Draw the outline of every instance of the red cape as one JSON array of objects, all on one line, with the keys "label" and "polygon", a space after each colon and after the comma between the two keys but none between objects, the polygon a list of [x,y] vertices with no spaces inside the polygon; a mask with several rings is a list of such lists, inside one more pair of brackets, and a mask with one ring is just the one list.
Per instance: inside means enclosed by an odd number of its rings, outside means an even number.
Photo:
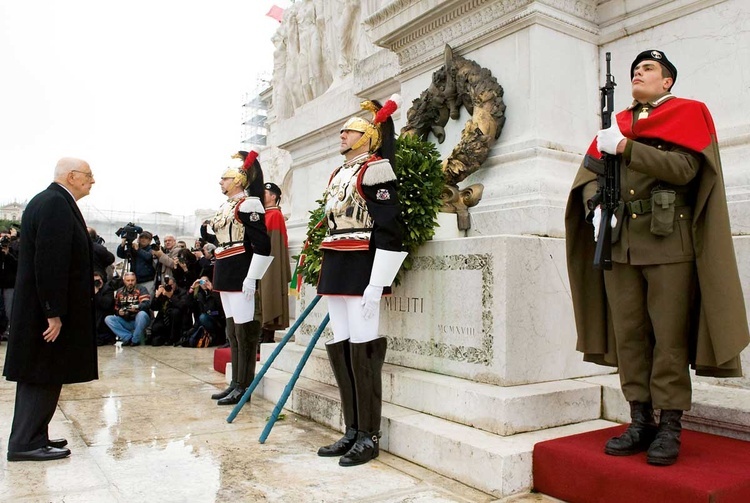
[{"label": "red cape", "polygon": [[[657,107],[652,108],[648,117],[637,121],[633,127],[633,109],[625,110],[617,114],[616,119],[622,134],[628,139],[645,138],[657,138],[665,141],[691,150],[695,152],[701,152],[708,147],[716,136],[714,124],[711,116],[704,103],[697,101],[675,97],[669,99]],[[593,157],[600,158],[602,154],[598,150],[596,139],[594,139],[586,153]]]}]

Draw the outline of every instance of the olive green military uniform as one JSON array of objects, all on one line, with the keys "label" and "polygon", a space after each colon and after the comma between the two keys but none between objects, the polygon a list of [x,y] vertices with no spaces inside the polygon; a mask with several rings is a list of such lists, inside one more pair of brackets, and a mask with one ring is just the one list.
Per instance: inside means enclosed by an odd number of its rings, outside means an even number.
[{"label": "olive green military uniform", "polygon": [[[597,189],[595,176],[582,167],[577,174],[566,211],[566,242],[568,266],[579,338],[577,347],[587,361],[618,366],[624,396],[630,402],[653,403],[654,409],[689,410],[691,402],[690,363],[702,374],[722,376],[741,375],[738,354],[748,341],[747,322],[731,239],[720,163],[714,137],[706,142],[711,144],[699,152],[653,137],[637,137],[635,123],[674,98],[669,92],[649,104],[632,106],[632,124],[620,124],[620,128],[629,139],[621,160],[621,199],[624,203],[618,211],[612,251],[613,269],[604,272],[593,269],[593,227],[585,222],[586,203]],[[728,303],[722,307],[716,298],[723,293],[716,287],[727,284]],[[709,238],[707,229],[718,229],[717,238]],[[669,106],[681,106],[685,100],[676,99]],[[651,193],[659,190],[655,200],[666,204],[655,204]],[[696,215],[696,201],[700,201],[700,209]],[[716,271],[718,263],[727,270]]]}]

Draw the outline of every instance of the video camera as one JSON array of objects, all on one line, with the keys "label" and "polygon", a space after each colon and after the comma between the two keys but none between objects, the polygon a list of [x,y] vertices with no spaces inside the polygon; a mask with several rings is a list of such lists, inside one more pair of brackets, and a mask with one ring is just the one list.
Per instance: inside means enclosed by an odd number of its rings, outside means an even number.
[{"label": "video camera", "polygon": [[153,241],[151,245],[150,246],[153,251],[161,250],[161,244],[160,239],[158,235],[153,235]]},{"label": "video camera", "polygon": [[0,247],[4,248],[8,248],[11,241],[11,237],[7,235],[0,237]]},{"label": "video camera", "polygon": [[137,239],[139,234],[143,231],[142,227],[134,225],[131,221],[124,226],[118,229],[115,233],[118,237],[123,238],[129,243],[131,243]]}]

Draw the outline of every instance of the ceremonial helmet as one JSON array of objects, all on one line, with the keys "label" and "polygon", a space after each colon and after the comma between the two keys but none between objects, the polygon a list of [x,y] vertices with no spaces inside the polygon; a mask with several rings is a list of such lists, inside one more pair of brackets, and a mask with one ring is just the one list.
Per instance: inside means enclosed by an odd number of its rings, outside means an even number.
[{"label": "ceremonial helmet", "polygon": [[220,177],[225,178],[232,178],[236,184],[240,186],[244,189],[248,186],[252,176],[252,171],[250,169],[254,164],[258,156],[258,152],[252,151],[248,152],[244,151],[239,151],[232,155],[227,167]]},{"label": "ceremonial helmet", "polygon": [[361,117],[355,116],[348,119],[339,132],[347,130],[360,132],[364,135],[352,146],[350,150],[355,150],[370,142],[369,152],[376,152],[383,142],[382,125],[399,107],[401,99],[398,94],[394,94],[381,106],[376,102],[369,100],[362,101],[360,105],[361,109],[369,111],[374,115],[371,121]]}]

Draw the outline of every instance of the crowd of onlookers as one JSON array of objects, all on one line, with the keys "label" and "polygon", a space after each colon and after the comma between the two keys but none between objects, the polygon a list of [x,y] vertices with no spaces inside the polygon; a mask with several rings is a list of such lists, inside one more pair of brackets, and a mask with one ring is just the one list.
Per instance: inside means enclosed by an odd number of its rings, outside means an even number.
[{"label": "crowd of onlookers", "polygon": [[[215,245],[197,239],[191,248],[171,235],[165,235],[162,245],[152,233],[143,230],[133,241],[123,238],[115,253],[122,261],[115,265],[115,254],[111,253],[93,228],[88,229],[93,244],[95,320],[98,346],[119,343],[126,346],[143,344],[185,346],[225,345],[225,321],[218,292],[214,292],[212,283]],[[10,325],[19,250],[19,232],[16,226],[0,231],[0,341],[7,340]]]},{"label": "crowd of onlookers", "polygon": [[141,231],[134,239],[123,238],[115,253],[123,261],[115,266],[115,256],[99,243],[99,250],[95,244],[100,241],[94,230],[89,229],[94,245],[94,279],[97,337],[98,345],[113,344],[118,341],[124,346],[147,344],[151,345],[196,346],[221,345],[225,343],[225,319],[218,292],[214,292],[212,282],[215,246],[198,239],[191,248],[171,235],[166,235],[162,243],[149,231]]}]

